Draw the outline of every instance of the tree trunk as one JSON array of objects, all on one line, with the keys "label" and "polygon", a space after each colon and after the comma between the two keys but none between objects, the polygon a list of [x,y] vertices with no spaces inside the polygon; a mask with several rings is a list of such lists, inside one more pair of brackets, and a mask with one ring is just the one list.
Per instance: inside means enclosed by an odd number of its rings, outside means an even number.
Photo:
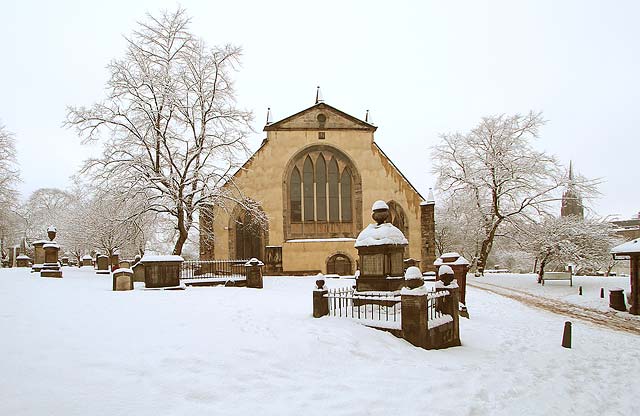
[{"label": "tree trunk", "polygon": [[183,209],[180,208],[178,209],[177,226],[179,234],[178,235],[178,239],[174,247],[173,254],[176,255],[181,255],[184,245],[188,237],[189,228],[186,221],[185,214]]},{"label": "tree trunk", "polygon": [[538,278],[537,283],[542,283],[542,278],[544,273],[544,269],[546,264],[546,258],[540,261],[540,268],[538,274]]},{"label": "tree trunk", "polygon": [[497,229],[501,222],[501,219],[498,219],[492,226],[489,232],[485,237],[482,243],[480,253],[477,264],[478,272],[482,275],[484,275],[484,270],[486,266],[486,262],[489,255],[490,254]]}]

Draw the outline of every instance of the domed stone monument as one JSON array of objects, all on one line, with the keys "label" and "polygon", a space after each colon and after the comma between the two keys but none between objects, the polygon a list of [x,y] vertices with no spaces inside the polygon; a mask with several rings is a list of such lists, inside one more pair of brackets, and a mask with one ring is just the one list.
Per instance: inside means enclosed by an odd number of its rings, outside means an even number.
[{"label": "domed stone monument", "polygon": [[372,207],[372,217],[377,224],[369,224],[357,237],[355,247],[358,251],[359,259],[359,273],[356,280],[356,288],[357,292],[372,291],[396,291],[405,286],[403,261],[404,249],[408,242],[403,233],[391,223],[386,222],[389,217],[389,207],[384,201],[380,200],[374,203]]},{"label": "domed stone monument", "polygon": [[60,248],[59,244],[55,240],[57,231],[55,226],[51,226],[46,230],[50,241],[46,242],[43,246],[44,252],[44,263],[40,273],[41,277],[45,277],[62,278],[62,272],[60,269],[60,264],[58,261],[58,256]]}]

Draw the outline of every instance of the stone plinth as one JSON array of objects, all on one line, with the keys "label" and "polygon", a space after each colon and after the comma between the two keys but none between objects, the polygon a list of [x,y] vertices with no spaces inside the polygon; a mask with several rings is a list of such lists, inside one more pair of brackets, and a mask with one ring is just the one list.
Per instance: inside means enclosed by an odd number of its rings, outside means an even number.
[{"label": "stone plinth", "polygon": [[58,261],[58,255],[60,247],[55,241],[51,241],[43,245],[44,250],[45,254],[45,261],[42,268],[40,273],[41,277],[45,277],[62,278],[62,272],[60,269],[60,265]]},{"label": "stone plinth", "polygon": [[256,258],[251,258],[244,266],[246,269],[246,273],[247,279],[246,284],[248,288],[263,288],[263,281],[262,268],[264,264]]},{"label": "stone plinth", "polygon": [[436,278],[439,279],[439,266],[446,265],[450,267],[453,271],[454,275],[459,287],[459,292],[460,302],[466,305],[466,278],[469,268],[470,263],[458,253],[453,252],[451,253],[444,253],[433,263],[436,268]]},{"label": "stone plinth", "polygon": [[99,274],[110,274],[109,265],[109,257],[105,255],[98,255],[96,260],[97,264],[97,268],[96,273]]},{"label": "stone plinth", "polygon": [[34,256],[32,268],[32,272],[40,272],[43,266],[44,262],[44,252],[43,245],[48,242],[44,240],[33,241],[32,245],[34,248]]},{"label": "stone plinth", "polygon": [[134,289],[133,280],[134,271],[128,268],[119,268],[113,272],[113,291],[126,291]]},{"label": "stone plinth", "polygon": [[175,287],[180,286],[180,281],[181,265],[184,260],[181,256],[174,255],[158,256],[145,256],[139,261],[144,265],[145,287],[150,288],[158,288]]},{"label": "stone plinth", "polygon": [[31,260],[29,256],[22,254],[16,257],[16,266],[20,268],[23,268],[30,267],[30,264]]}]

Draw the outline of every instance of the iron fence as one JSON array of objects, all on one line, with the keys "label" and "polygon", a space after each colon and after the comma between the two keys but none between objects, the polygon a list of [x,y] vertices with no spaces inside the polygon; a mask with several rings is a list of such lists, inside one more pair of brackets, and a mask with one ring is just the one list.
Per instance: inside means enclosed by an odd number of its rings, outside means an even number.
[{"label": "iron fence", "polygon": [[443,317],[443,315],[448,315],[445,310],[446,304],[446,297],[450,295],[449,291],[437,291],[431,292],[427,294],[427,321],[434,321]]},{"label": "iron fence", "polygon": [[334,316],[351,318],[368,321],[391,322],[395,322],[400,323],[401,317],[401,298],[398,292],[357,292],[352,288],[336,288],[328,290],[327,296],[329,303],[329,315]]},{"label": "iron fence", "polygon": [[208,261],[191,260],[182,262],[180,278],[185,280],[200,279],[213,279],[236,280],[246,279],[247,267],[244,266],[247,260],[212,260]]}]

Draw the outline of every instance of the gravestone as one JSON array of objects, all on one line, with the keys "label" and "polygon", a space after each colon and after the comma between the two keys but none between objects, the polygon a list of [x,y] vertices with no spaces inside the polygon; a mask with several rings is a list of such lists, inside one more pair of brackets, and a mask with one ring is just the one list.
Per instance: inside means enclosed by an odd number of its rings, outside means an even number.
[{"label": "gravestone", "polygon": [[184,260],[181,256],[175,255],[155,256],[157,255],[145,255],[140,262],[144,265],[145,287],[150,288],[163,288],[176,287],[180,286],[180,280],[181,266]]},{"label": "gravestone", "polygon": [[126,268],[119,268],[113,272],[113,291],[126,291],[134,289],[133,282],[133,270]]},{"label": "gravestone", "polygon": [[51,226],[46,230],[50,241],[45,243],[43,246],[44,252],[44,263],[40,273],[41,277],[63,278],[58,258],[60,247],[55,241],[57,231],[54,226]]},{"label": "gravestone", "polygon": [[105,255],[98,255],[97,258],[97,269],[96,273],[99,274],[110,274],[109,265],[109,257]]}]

